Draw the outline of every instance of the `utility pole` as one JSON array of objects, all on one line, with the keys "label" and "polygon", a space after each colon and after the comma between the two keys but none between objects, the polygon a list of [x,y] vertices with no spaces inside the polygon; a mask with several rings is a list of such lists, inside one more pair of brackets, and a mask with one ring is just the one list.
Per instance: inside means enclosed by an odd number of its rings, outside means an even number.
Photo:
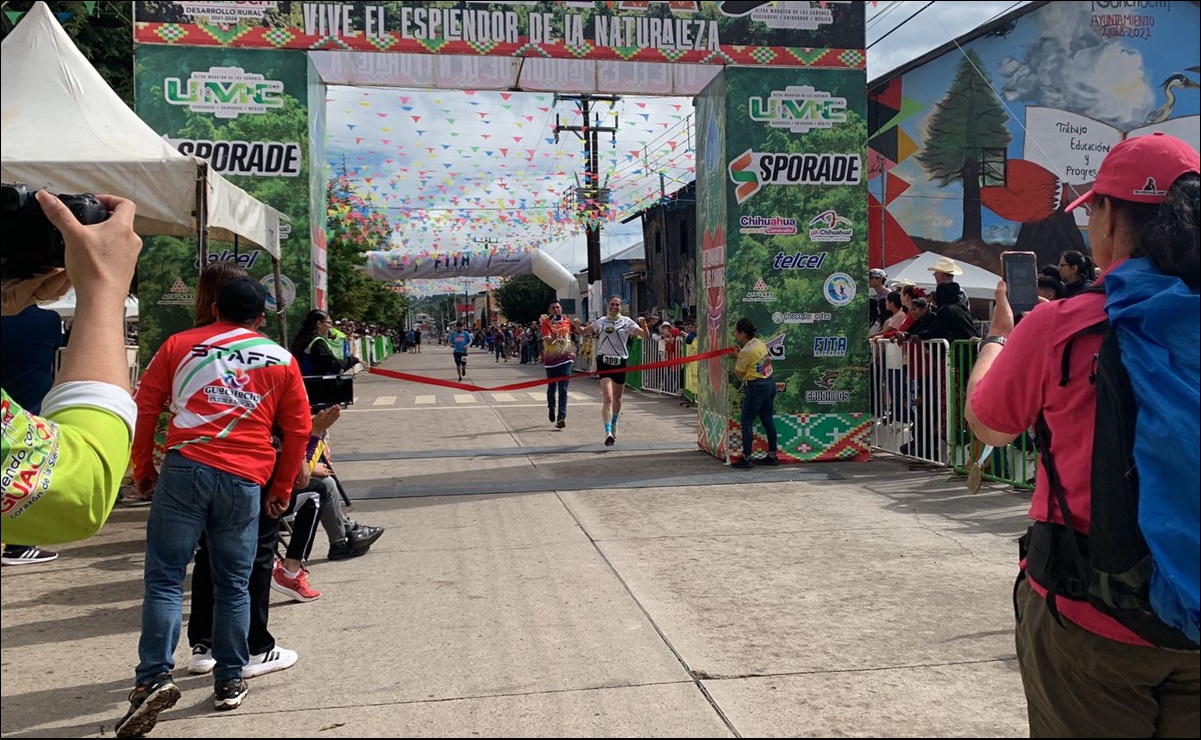
[{"label": "utility pole", "polygon": [[593,116],[593,102],[606,102],[611,105],[621,100],[619,95],[564,95],[556,94],[553,102],[574,101],[582,115],[583,125],[562,125],[557,114],[554,135],[558,144],[560,131],[574,132],[584,143],[586,159],[585,186],[576,189],[577,206],[581,211],[592,210],[586,225],[588,272],[588,282],[590,286],[590,295],[595,294],[594,299],[589,301],[590,314],[599,315],[597,303],[602,302],[604,297],[600,295],[601,264],[599,206],[609,202],[609,188],[601,186],[599,176],[599,153],[598,134],[610,132],[612,144],[616,144],[617,125],[607,126],[601,125],[599,114]]},{"label": "utility pole", "polygon": [[[481,317],[481,328],[490,324],[492,314],[491,303],[491,295],[489,291],[485,296],[485,303],[484,310]],[[473,237],[472,241],[480,245],[485,249],[487,249],[500,243],[500,239],[493,237]]]}]

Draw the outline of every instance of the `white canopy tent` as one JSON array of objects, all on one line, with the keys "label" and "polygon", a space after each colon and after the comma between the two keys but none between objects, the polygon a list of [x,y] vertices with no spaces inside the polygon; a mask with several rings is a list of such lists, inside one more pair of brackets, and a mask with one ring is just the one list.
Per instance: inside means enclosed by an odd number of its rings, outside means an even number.
[{"label": "white canopy tent", "polygon": [[[888,284],[906,279],[923,288],[931,291],[935,288],[934,273],[930,270],[943,255],[931,252],[924,252],[916,256],[883,268],[888,276]],[[993,300],[997,283],[1002,277],[971,264],[956,260],[956,264],[963,270],[963,274],[955,278],[961,289],[971,299]]]},{"label": "white canopy tent", "polygon": [[[69,319],[74,317],[76,302],[76,295],[73,286],[61,299],[48,303],[40,304],[40,307],[58,313],[61,319]],[[127,296],[125,302],[125,315],[126,321],[135,321],[139,319],[139,303],[137,298],[133,296]]]},{"label": "white canopy tent", "polygon": [[135,114],[106,83],[70,39],[44,2],[38,2],[2,43],[2,127],[0,141],[0,172],[5,182],[18,182],[60,193],[102,192],[129,198],[137,204],[136,230],[143,235],[206,236],[221,241],[236,241],[262,249],[279,258],[279,213],[210,170],[205,160],[181,154]]}]

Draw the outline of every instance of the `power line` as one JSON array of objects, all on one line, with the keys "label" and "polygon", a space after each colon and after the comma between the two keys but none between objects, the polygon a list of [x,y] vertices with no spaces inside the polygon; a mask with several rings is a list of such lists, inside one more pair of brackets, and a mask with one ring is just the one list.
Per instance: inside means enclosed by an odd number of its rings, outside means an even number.
[{"label": "power line", "polygon": [[869,50],[905,25],[935,3],[931,0],[903,21],[892,28],[882,36],[877,39],[867,46],[867,50]]},{"label": "power line", "polygon": [[895,11],[900,4],[899,0],[894,0],[886,5],[884,9],[882,9],[870,18],[866,24],[866,30],[870,30],[881,22],[883,18]]}]

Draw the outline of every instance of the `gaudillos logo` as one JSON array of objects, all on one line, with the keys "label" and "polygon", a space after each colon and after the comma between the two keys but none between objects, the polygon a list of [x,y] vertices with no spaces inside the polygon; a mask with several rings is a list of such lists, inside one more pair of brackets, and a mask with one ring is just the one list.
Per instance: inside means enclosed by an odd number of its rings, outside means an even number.
[{"label": "gaudillos logo", "polygon": [[206,72],[193,72],[185,82],[179,78],[165,78],[164,83],[164,97],[167,103],[186,107],[194,113],[212,113],[216,118],[234,119],[243,114],[263,114],[269,109],[280,108],[284,106],[282,81],[268,80],[261,74],[248,73],[239,67],[212,67]]},{"label": "gaudillos logo", "polygon": [[742,204],[766,185],[856,185],[860,183],[862,172],[861,157],[857,154],[829,153],[825,154],[756,152],[749,149],[729,162],[728,170],[731,179],[735,184],[735,196],[738,204]]}]

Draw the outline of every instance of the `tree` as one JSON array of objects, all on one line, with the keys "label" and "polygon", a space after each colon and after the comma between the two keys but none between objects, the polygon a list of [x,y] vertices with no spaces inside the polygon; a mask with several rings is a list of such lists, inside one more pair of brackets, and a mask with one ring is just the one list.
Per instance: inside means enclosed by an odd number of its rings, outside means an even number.
[{"label": "tree", "polygon": [[982,63],[974,51],[968,50],[956,68],[956,74],[945,97],[936,105],[929,124],[923,150],[916,156],[931,176],[942,187],[958,179],[963,184],[963,222],[962,239],[982,240],[982,221],[980,191],[981,163],[987,153],[1005,150],[1012,138],[1006,126],[1007,115],[980,69]]},{"label": "tree", "polygon": [[505,280],[494,293],[501,311],[509,321],[520,324],[525,324],[535,321],[546,312],[548,306],[555,298],[555,290],[533,275],[522,275]]}]

